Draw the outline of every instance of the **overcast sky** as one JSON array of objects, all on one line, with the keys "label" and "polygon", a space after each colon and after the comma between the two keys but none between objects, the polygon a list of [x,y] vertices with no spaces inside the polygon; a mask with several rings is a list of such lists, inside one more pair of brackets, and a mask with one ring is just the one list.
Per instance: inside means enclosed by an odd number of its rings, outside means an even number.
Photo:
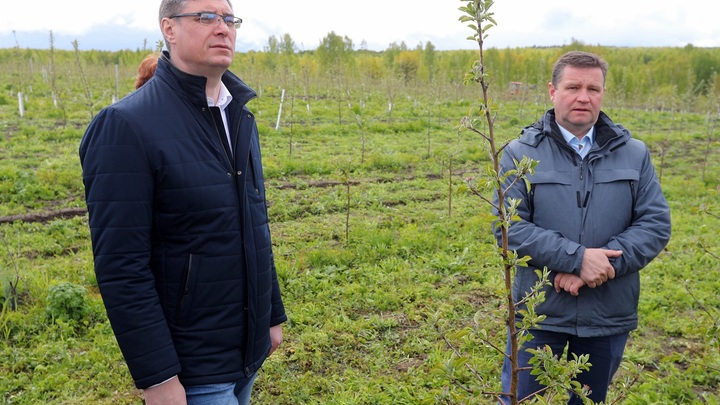
[{"label": "overcast sky", "polygon": [[[586,44],[612,46],[677,46],[720,47],[720,6],[712,0],[607,0],[592,2],[572,0],[497,0],[491,9],[498,25],[490,30],[485,47],[500,48],[564,45],[576,39]],[[367,49],[380,51],[387,49],[389,44],[405,42],[410,49],[430,41],[438,50],[477,49],[477,45],[466,39],[471,31],[457,19],[463,14],[457,9],[467,3],[460,0],[370,0],[358,1],[328,0],[233,0],[235,14],[245,20],[238,33],[237,51],[263,50],[270,36],[282,37],[287,32],[301,49],[312,50],[331,32],[351,39],[358,50],[364,42]],[[161,39],[157,23],[158,0],[76,0],[70,1],[34,0],[30,6],[18,1],[5,1],[0,12],[0,48],[49,48],[49,32],[53,30],[54,46],[59,49],[72,49],[72,40],[78,40],[80,50],[99,49],[104,50],[135,49],[143,47],[144,40],[151,49]]]}]

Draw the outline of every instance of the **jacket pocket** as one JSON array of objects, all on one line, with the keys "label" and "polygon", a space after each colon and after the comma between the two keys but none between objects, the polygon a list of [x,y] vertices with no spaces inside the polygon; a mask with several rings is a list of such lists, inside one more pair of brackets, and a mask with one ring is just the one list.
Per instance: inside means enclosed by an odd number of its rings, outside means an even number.
[{"label": "jacket pocket", "polygon": [[193,300],[196,295],[197,282],[196,282],[200,267],[200,255],[189,254],[181,283],[181,289],[179,293],[179,298],[176,311],[176,325],[180,326],[187,322],[188,322],[193,305]]},{"label": "jacket pocket", "polygon": [[610,170],[596,170],[594,174],[596,184],[597,183],[607,183],[619,181],[639,181],[639,172],[634,169],[612,169]]},{"label": "jacket pocket", "polygon": [[250,188],[254,197],[258,199],[264,199],[264,183],[261,157],[259,147],[255,139],[252,139],[249,157],[250,178],[252,179],[252,184],[248,185]]},{"label": "jacket pocket", "polygon": [[595,223],[600,224],[610,216],[614,218],[625,227],[629,225],[635,216],[635,203],[640,173],[634,169],[610,169],[606,170],[596,170],[594,174],[593,197],[596,209],[593,212]]},{"label": "jacket pocket", "polygon": [[574,189],[572,186],[572,173],[565,171],[540,171],[529,177],[530,185],[525,203],[527,207],[527,215],[526,220],[532,222],[541,227],[552,228],[567,215],[567,210],[560,205],[574,200]]}]

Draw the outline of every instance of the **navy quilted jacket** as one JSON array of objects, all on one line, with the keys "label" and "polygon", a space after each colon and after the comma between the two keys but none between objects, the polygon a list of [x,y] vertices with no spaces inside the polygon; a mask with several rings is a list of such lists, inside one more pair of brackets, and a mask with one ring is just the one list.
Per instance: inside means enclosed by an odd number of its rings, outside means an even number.
[{"label": "navy quilted jacket", "polygon": [[227,110],[235,154],[232,162],[223,149],[219,132],[208,107],[205,94],[205,78],[183,73],[170,64],[168,53],[160,58],[154,78],[138,90],[100,112],[91,122],[81,142],[80,150],[97,280],[112,327],[137,387],[145,388],[179,374],[182,384],[193,385],[234,381],[252,374],[261,366],[270,348],[269,328],[286,321],[273,259],[257,128],[253,114],[244,105],[257,94],[232,73],[226,72],[222,80],[234,98]]}]

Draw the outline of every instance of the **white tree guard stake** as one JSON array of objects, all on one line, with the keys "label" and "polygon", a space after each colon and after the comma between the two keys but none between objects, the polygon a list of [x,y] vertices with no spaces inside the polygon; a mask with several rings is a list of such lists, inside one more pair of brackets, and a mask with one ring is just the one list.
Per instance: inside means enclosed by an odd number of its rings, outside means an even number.
[{"label": "white tree guard stake", "polygon": [[115,93],[113,97],[113,105],[119,98],[119,65],[115,63]]},{"label": "white tree guard stake", "polygon": [[17,93],[18,99],[19,111],[20,117],[24,117],[24,108],[23,95],[22,91]]},{"label": "white tree guard stake", "polygon": [[281,98],[278,115],[277,119],[276,124],[275,130],[277,131],[279,128],[280,121],[282,112],[282,108],[284,100],[285,90],[283,89],[281,94]]}]

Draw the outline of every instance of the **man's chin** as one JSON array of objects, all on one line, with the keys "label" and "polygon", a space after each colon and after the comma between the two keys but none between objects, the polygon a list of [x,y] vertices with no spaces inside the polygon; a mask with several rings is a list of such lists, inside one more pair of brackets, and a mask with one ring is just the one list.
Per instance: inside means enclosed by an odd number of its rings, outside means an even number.
[{"label": "man's chin", "polygon": [[218,69],[227,70],[231,65],[233,61],[233,57],[214,57],[216,58],[211,58],[209,62],[208,60],[208,65]]},{"label": "man's chin", "polygon": [[568,124],[577,127],[581,127],[592,126],[597,121],[597,117],[592,116],[589,112],[585,114],[576,114],[568,120]]}]

